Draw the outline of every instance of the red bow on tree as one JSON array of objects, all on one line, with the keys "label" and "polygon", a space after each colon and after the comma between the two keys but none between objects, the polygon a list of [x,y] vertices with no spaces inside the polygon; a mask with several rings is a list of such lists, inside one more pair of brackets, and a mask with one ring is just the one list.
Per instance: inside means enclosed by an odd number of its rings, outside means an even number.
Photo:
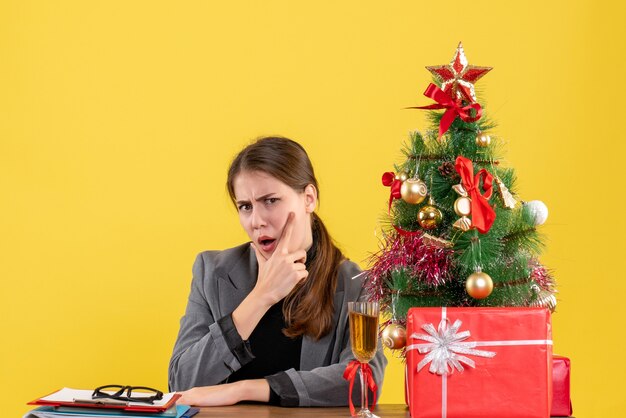
[{"label": "red bow on tree", "polygon": [[385,172],[382,177],[382,182],[384,186],[391,187],[389,201],[389,206],[388,213],[389,213],[392,205],[393,199],[399,199],[401,196],[400,188],[401,190],[402,181],[395,178],[394,172]]},{"label": "red bow on tree", "polygon": [[[463,107],[460,99],[455,100],[437,86],[431,83],[427,88],[424,95],[436,101],[437,103],[425,106],[413,107],[409,107],[412,109],[446,109],[441,119],[439,129],[439,138],[447,131],[457,116],[466,122],[474,122],[480,119],[482,115],[482,109],[479,103],[472,103]],[[468,96],[470,93],[465,86],[459,85],[458,88],[465,91]],[[471,116],[470,109],[475,109],[475,116]]]},{"label": "red bow on tree", "polygon": [[[480,232],[484,234],[489,231],[496,217],[495,212],[488,202],[488,200],[491,196],[493,191],[492,182],[493,184],[493,176],[485,169],[481,169],[474,177],[472,161],[462,156],[458,156],[456,160],[455,169],[461,177],[462,184],[468,194],[471,201],[471,206],[472,224]],[[481,177],[483,181],[483,187],[484,193],[481,194],[480,187]]]},{"label": "red bow on tree", "polygon": [[[349,381],[349,405],[352,417],[355,415],[355,408],[352,399],[352,393],[355,379],[359,368],[360,368],[363,376],[362,382],[373,392],[373,400],[371,406],[373,408],[375,407],[376,401],[377,386],[374,379],[372,370],[368,363],[362,363],[357,360],[352,360],[347,366],[345,372],[344,370],[343,378]],[[360,406],[365,408],[368,404],[368,395],[366,389],[365,394],[365,404]]]}]

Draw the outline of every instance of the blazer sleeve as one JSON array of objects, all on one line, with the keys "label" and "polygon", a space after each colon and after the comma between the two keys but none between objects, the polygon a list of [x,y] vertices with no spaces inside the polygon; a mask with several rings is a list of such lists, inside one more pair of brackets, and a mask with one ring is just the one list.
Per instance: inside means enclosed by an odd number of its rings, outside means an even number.
[{"label": "blazer sleeve", "polygon": [[234,325],[231,314],[216,318],[218,309],[211,304],[215,302],[217,290],[215,284],[214,265],[211,261],[212,252],[205,252],[198,255],[193,266],[193,278],[186,311],[180,322],[180,329],[169,365],[169,391],[180,391],[199,386],[213,385],[223,382],[234,372],[253,359],[248,342],[242,340]]},{"label": "blazer sleeve", "polygon": [[[350,342],[348,320],[347,316],[340,319],[338,326],[343,327],[342,338],[336,343],[341,344],[341,350],[338,361],[332,364],[315,368],[309,371],[298,371],[291,369],[266,378],[272,390],[276,392],[281,399],[281,406],[317,407],[322,406],[344,406],[348,404],[349,382],[343,378],[343,374],[349,362],[355,359],[352,353]],[[345,291],[344,305],[349,301],[367,301],[367,296],[363,289],[363,277],[360,281],[352,278],[360,272],[356,264],[350,262],[348,267],[346,285],[347,289],[351,287],[352,291]],[[379,338],[377,353],[370,363],[377,386],[377,400],[380,395],[387,361],[383,351],[382,344]],[[360,380],[356,379],[353,390],[352,397],[354,404],[360,404]],[[370,392],[370,403],[372,400],[372,393]]]}]

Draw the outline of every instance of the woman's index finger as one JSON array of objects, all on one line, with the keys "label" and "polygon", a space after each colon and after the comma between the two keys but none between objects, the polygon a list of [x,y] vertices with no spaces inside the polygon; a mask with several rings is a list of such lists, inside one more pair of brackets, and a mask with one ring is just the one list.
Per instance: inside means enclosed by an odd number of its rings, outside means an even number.
[{"label": "woman's index finger", "polygon": [[291,211],[288,215],[286,222],[277,246],[277,249],[285,252],[289,252],[288,246],[290,242],[293,231],[293,221],[295,214]]}]

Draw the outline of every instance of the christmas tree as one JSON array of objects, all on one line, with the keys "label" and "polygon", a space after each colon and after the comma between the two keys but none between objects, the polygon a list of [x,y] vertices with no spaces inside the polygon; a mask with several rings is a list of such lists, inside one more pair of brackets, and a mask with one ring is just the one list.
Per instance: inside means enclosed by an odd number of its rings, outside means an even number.
[{"label": "christmas tree", "polygon": [[383,340],[389,348],[402,348],[405,340],[402,326],[409,308],[431,306],[541,306],[554,310],[556,306],[554,281],[548,269],[540,263],[539,256],[543,247],[542,238],[537,228],[546,221],[547,207],[540,201],[523,202],[516,193],[515,170],[501,165],[502,149],[501,141],[489,135],[494,126],[486,117],[475,93],[474,84],[492,68],[468,65],[461,43],[449,65],[426,67],[434,76],[436,84],[430,83],[424,95],[434,100],[434,104],[413,108],[429,111],[431,130],[412,133],[404,151],[405,161],[395,166],[395,172],[383,173],[382,183],[391,189],[388,210],[385,216],[380,251],[372,256],[368,277],[371,299],[381,303],[381,310],[389,315],[389,324],[383,332]]}]

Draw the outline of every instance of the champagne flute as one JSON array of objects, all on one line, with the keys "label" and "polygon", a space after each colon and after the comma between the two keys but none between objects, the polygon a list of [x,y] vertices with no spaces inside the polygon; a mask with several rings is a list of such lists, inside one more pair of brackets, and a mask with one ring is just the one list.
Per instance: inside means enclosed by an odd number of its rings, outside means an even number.
[{"label": "champagne flute", "polygon": [[361,408],[355,416],[359,417],[378,418],[368,409],[367,394],[367,383],[363,371],[363,366],[373,359],[376,354],[378,346],[378,332],[379,304],[376,302],[348,302],[351,347],[355,358],[361,363],[360,373],[361,391]]}]

